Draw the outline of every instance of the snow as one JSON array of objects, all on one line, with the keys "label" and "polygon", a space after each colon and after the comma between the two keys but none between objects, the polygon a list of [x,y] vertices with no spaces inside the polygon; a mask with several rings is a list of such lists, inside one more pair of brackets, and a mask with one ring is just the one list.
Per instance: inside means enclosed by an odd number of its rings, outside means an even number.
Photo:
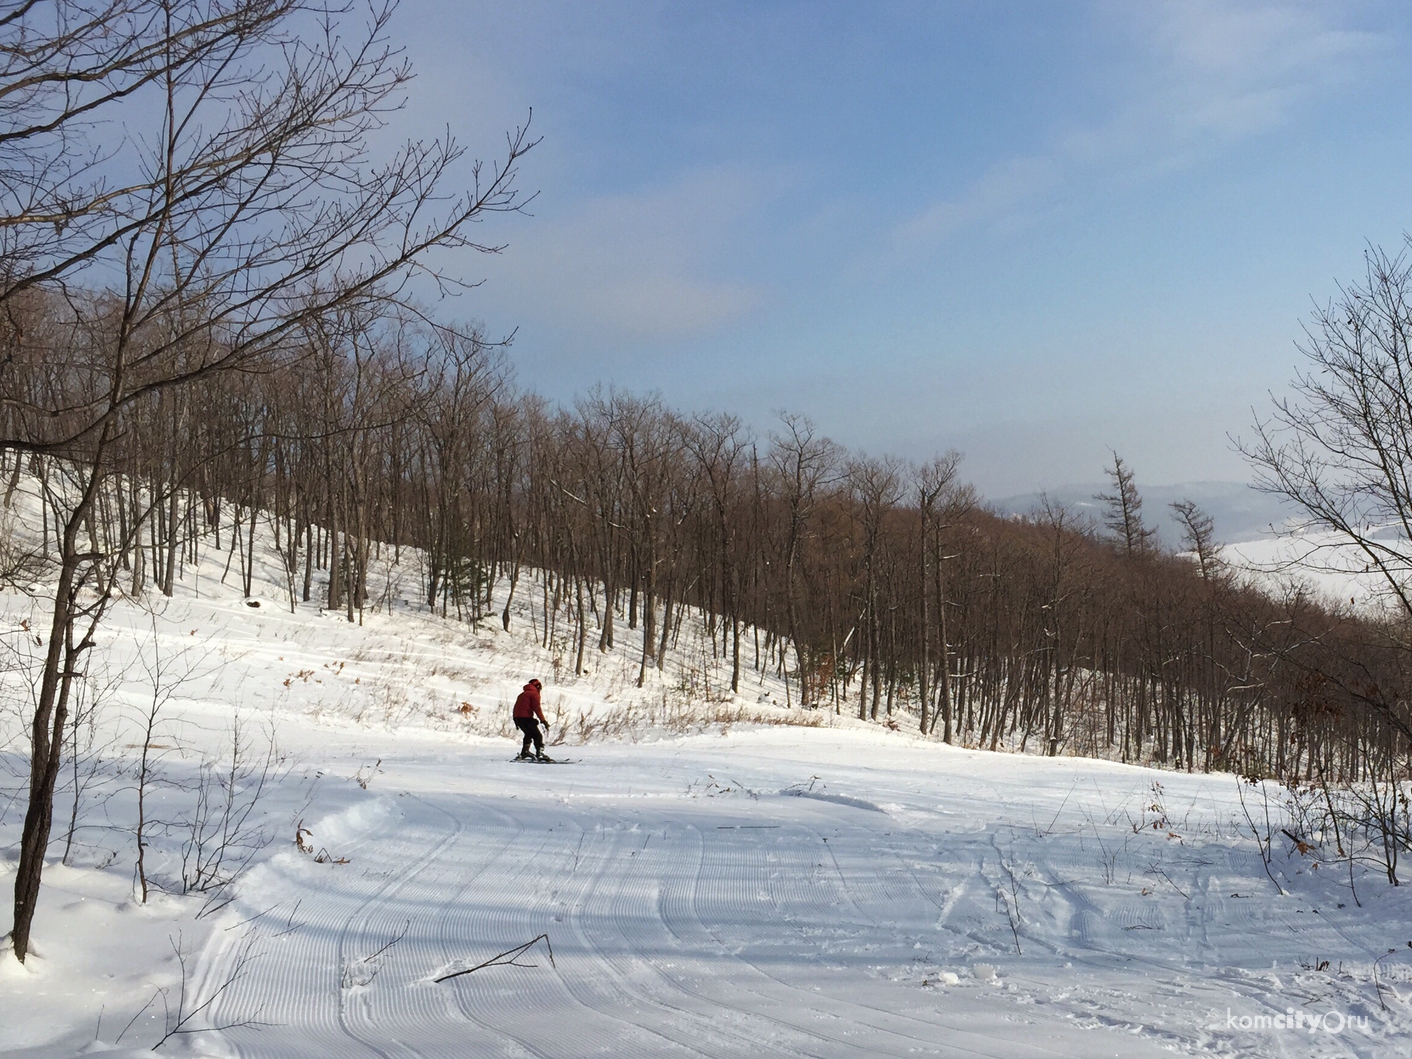
[{"label": "snow", "polygon": [[[1372,566],[1364,553],[1336,533],[1296,526],[1291,532],[1226,545],[1220,550],[1221,557],[1270,593],[1280,595],[1295,587],[1311,591],[1328,606],[1351,607],[1360,612],[1374,614],[1398,610],[1385,578]],[[1400,535],[1392,526],[1372,535],[1385,538],[1391,546]]]},{"label": "snow", "polygon": [[[60,792],[32,958],[23,966],[0,953],[0,1055],[146,1054],[182,1014],[194,1014],[160,1052],[204,1056],[1158,1056],[1403,1056],[1412,1040],[1412,904],[1369,866],[1357,865],[1355,902],[1345,862],[1319,864],[1277,837],[1268,877],[1234,777],[1163,772],[1102,761],[989,753],[952,747],[825,713],[784,709],[782,687],[752,674],[748,693],[730,698],[705,646],[686,637],[639,690],[634,633],[577,679],[564,641],[545,646],[537,583],[523,580],[510,632],[440,619],[399,602],[354,624],[302,602],[292,615],[273,564],[262,565],[254,608],[220,577],[225,556],[208,553],[168,600],[121,601],[105,626],[94,664],[107,690],[70,866],[59,863],[73,787]],[[257,765],[271,732],[277,749],[267,786],[252,811],[248,866],[228,889],[182,894],[182,844],[205,762],[227,757],[236,714]],[[24,667],[40,610],[20,595],[3,598],[11,704],[0,719],[0,887],[11,888],[22,812]],[[166,671],[159,715],[149,870],[157,888],[145,906],[134,891],[134,725],[153,700],[149,669]],[[562,768],[516,764],[507,707],[529,675],[543,678]],[[416,557],[387,569],[388,600],[415,599]],[[1242,788],[1246,805],[1262,819],[1267,798],[1278,823],[1286,792],[1272,784]],[[547,934],[516,960],[434,982]],[[256,778],[247,769],[235,796],[250,798]]]}]

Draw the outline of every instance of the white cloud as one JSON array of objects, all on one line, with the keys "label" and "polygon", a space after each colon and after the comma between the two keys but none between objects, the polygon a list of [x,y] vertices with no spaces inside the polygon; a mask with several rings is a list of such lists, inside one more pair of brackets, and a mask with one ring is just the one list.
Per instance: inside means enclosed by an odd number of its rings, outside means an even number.
[{"label": "white cloud", "polygon": [[552,315],[558,327],[594,344],[690,338],[711,332],[737,320],[763,301],[764,291],[738,277],[741,262],[728,258],[727,250],[738,245],[740,230],[763,199],[769,181],[737,172],[714,170],[686,175],[668,184],[626,194],[600,196],[560,207],[543,199],[535,206],[535,216],[516,237],[494,281],[497,294]]},{"label": "white cloud", "polygon": [[999,162],[967,188],[924,208],[898,225],[893,239],[898,248],[939,241],[959,229],[974,225],[1004,225],[1050,201],[1070,181],[1098,172],[1149,171],[1177,165],[1214,141],[1233,142],[1284,124],[1308,101],[1366,76],[1373,61],[1390,47],[1387,37],[1347,26],[1356,5],[1238,0],[1173,0],[1135,5],[1128,0],[1099,0],[1099,21],[1118,30],[1119,42],[1132,59],[1132,72],[1105,120],[1051,133],[1044,145]]},{"label": "white cloud", "polygon": [[636,274],[608,280],[598,285],[596,290],[581,291],[579,296],[589,314],[605,327],[626,337],[646,340],[673,337],[684,337],[713,330],[742,316],[761,301],[759,293],[746,284],[727,281],[710,281],[666,274]]},{"label": "white cloud", "polygon": [[1152,8],[1150,25],[1145,26],[1166,85],[1153,102],[1169,111],[1174,134],[1190,136],[1210,133],[1237,139],[1286,122],[1298,105],[1314,94],[1357,79],[1386,43],[1376,34],[1338,24],[1355,10],[1353,5],[1234,2],[1230,0],[1170,1]]},{"label": "white cloud", "polygon": [[1063,169],[1055,158],[1044,156],[1019,156],[1000,162],[958,197],[939,202],[904,222],[898,232],[899,240],[907,242],[940,240],[954,231],[972,224],[994,219],[1034,201],[1051,191],[1062,179]]}]

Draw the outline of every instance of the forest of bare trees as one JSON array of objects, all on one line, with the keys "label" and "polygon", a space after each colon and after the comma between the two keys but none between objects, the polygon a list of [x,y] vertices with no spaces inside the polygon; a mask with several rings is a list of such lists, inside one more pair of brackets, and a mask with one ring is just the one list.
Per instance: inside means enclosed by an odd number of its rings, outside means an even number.
[{"label": "forest of bare trees", "polygon": [[[93,554],[113,557],[104,587],[117,594],[170,593],[199,546],[220,548],[249,593],[255,534],[273,540],[284,565],[287,607],[326,607],[353,621],[383,601],[369,573],[373,554],[390,551],[421,570],[419,605],[453,619],[508,623],[515,592],[545,591],[543,637],[570,631],[575,672],[591,652],[629,652],[641,679],[660,666],[685,621],[698,622],[737,690],[751,671],[783,676],[790,706],[916,727],[948,742],[1302,779],[1358,775],[1366,742],[1406,737],[1401,706],[1366,702],[1370,687],[1400,687],[1402,661],[1381,621],[1340,613],[1300,588],[1277,598],[1246,583],[1219,560],[1210,520],[1193,504],[1177,505],[1187,538],[1182,555],[1158,546],[1126,464],[1115,458],[1106,525],[1093,525],[1055,504],[1018,519],[993,515],[961,480],[955,453],[921,466],[846,452],[792,414],[761,435],[727,414],[682,415],[656,399],[605,389],[560,408],[514,387],[504,350],[470,332],[438,326],[387,301],[361,314],[337,310],[298,334],[307,352],[272,372],[231,374],[127,405],[79,534]],[[70,464],[52,455],[10,456],[5,473],[33,472],[52,498],[50,557],[62,554]],[[36,299],[32,337],[58,326],[65,309]]]},{"label": "forest of bare trees", "polygon": [[[599,389],[561,408],[515,386],[504,344],[438,317],[409,292],[431,249],[494,250],[469,236],[483,215],[517,209],[516,166],[533,141],[512,131],[498,161],[451,193],[461,155],[455,143],[413,144],[374,164],[365,139],[394,107],[408,72],[384,39],[390,8],[374,7],[351,37],[332,10],[291,0],[109,0],[87,4],[7,4],[0,18],[0,444],[7,504],[21,473],[38,479],[46,501],[44,541],[38,551],[5,551],[8,584],[39,587],[52,611],[32,733],[29,811],[16,886],[15,951],[23,959],[48,836],[65,719],[98,624],[114,598],[172,593],[199,547],[220,548],[251,590],[255,535],[271,535],[284,564],[288,607],[327,607],[353,622],[381,602],[369,558],[389,550],[422,570],[420,606],[458,620],[511,622],[508,594],[543,591],[545,628],[571,631],[575,671],[592,652],[631,652],[641,680],[661,665],[686,622],[698,622],[737,690],[750,671],[782,676],[791,706],[913,727],[945,741],[1312,781],[1357,780],[1371,769],[1406,769],[1408,742],[1406,617],[1346,613],[1296,587],[1279,597],[1251,586],[1220,562],[1210,519],[1192,504],[1177,505],[1187,536],[1181,555],[1162,549],[1144,521],[1132,471],[1115,455],[1105,524],[1092,526],[1056,504],[1017,520],[993,515],[962,481],[956,453],[919,465],[842,450],[804,417],[786,414],[762,433],[727,414],[682,414],[653,397]],[[96,138],[95,118],[118,103],[146,106],[151,127],[129,145],[141,162],[114,167]],[[1280,449],[1271,441],[1262,453],[1277,472]]]}]

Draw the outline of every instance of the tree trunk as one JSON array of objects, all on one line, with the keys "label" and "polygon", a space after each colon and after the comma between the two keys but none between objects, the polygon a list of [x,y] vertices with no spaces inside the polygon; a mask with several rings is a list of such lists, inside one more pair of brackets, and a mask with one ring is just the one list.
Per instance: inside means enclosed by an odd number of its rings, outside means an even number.
[{"label": "tree trunk", "polygon": [[49,644],[45,657],[31,731],[31,759],[29,800],[22,832],[15,884],[12,944],[17,959],[23,963],[28,953],[32,923],[38,900],[44,860],[52,824],[54,792],[61,762],[62,740],[77,657],[88,645],[87,640],[75,647],[73,637],[79,566],[87,557],[76,553],[79,526],[93,503],[99,484],[99,471],[109,438],[109,426],[101,432],[86,489],[65,525],[61,541],[63,555],[54,600]]}]

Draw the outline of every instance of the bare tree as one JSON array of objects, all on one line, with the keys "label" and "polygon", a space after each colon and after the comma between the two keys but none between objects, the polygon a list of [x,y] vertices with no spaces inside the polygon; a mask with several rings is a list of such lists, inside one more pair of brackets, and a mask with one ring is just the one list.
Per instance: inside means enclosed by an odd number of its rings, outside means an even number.
[{"label": "bare tree", "polygon": [[939,622],[941,659],[939,669],[940,711],[944,716],[944,740],[951,741],[951,698],[946,634],[945,597],[941,589],[943,582],[940,572],[941,555],[935,545],[934,527],[938,501],[953,487],[959,468],[960,454],[953,450],[913,470],[913,484],[920,520],[920,545],[921,657],[918,671],[920,712],[920,731],[930,733],[935,725],[935,713],[929,717],[930,697],[929,681],[931,657],[931,591],[929,581],[929,564],[937,570],[937,617]]},{"label": "bare tree", "polygon": [[740,565],[737,558],[739,523],[734,516],[739,500],[737,495],[748,438],[739,420],[734,415],[698,416],[688,439],[688,445],[702,468],[709,490],[721,591],[721,610],[729,628],[731,663],[730,687],[733,694],[740,690],[741,661],[740,654],[741,605]]},{"label": "bare tree", "polygon": [[[424,255],[433,248],[499,249],[470,239],[470,225],[489,214],[517,209],[516,163],[533,144],[523,128],[510,135],[504,160],[487,171],[474,166],[468,192],[447,196],[463,149],[452,140],[408,144],[379,166],[367,161],[369,135],[396,110],[411,71],[386,38],[394,4],[375,5],[361,30],[349,36],[336,8],[287,0],[132,0],[111,5],[59,5],[73,18],[50,22],[51,6],[25,3],[0,20],[0,107],[0,145],[9,183],[0,307],[19,309],[25,296],[42,295],[68,321],[71,343],[61,356],[14,322],[0,332],[7,364],[0,376],[0,448],[61,457],[72,480],[62,496],[48,651],[32,725],[30,794],[15,890],[14,951],[23,962],[36,905],[71,685],[113,592],[114,552],[94,545],[86,531],[124,435],[124,420],[149,402],[229,373],[270,371],[302,355],[295,340],[310,321],[400,289],[419,272],[445,284],[456,280],[429,270]],[[117,104],[147,120],[121,145],[100,140],[96,122]],[[167,496],[154,485],[141,498],[131,537]],[[105,289],[85,292],[71,286],[81,268]],[[107,173],[137,173],[125,183]]]},{"label": "bare tree", "polygon": [[1355,709],[1376,719],[1376,727],[1360,732],[1353,744],[1361,776],[1375,785],[1384,775],[1394,786],[1406,779],[1412,724],[1405,690],[1412,659],[1406,624],[1412,617],[1412,346],[1412,238],[1397,255],[1369,247],[1362,282],[1340,287],[1338,297],[1316,309],[1299,345],[1308,365],[1294,380],[1292,396],[1276,401],[1269,419],[1256,422],[1253,440],[1241,447],[1263,490],[1289,501],[1327,541],[1306,560],[1343,573],[1372,574],[1380,585],[1390,620],[1359,625],[1356,635],[1317,654],[1294,646],[1272,648],[1310,682],[1337,688]]},{"label": "bare tree", "polygon": [[1345,572],[1372,572],[1380,579],[1387,596],[1401,614],[1412,618],[1412,263],[1407,249],[1395,256],[1373,247],[1366,252],[1364,281],[1340,289],[1339,297],[1316,310],[1299,347],[1308,365],[1293,382],[1293,396],[1275,402],[1270,418],[1256,423],[1253,439],[1241,449],[1256,471],[1258,488],[1291,502],[1315,528],[1327,532],[1337,544],[1349,546],[1358,558],[1351,566],[1338,558],[1338,548],[1325,549],[1327,562]]},{"label": "bare tree", "polygon": [[1156,531],[1143,523],[1141,512],[1142,500],[1135,484],[1133,472],[1114,451],[1113,465],[1105,471],[1113,484],[1113,493],[1098,494],[1095,498],[1108,505],[1103,522],[1127,557],[1134,558],[1148,553],[1155,544]]},{"label": "bare tree", "polygon": [[1219,547],[1214,536],[1214,521],[1195,502],[1188,499],[1172,503],[1171,509],[1182,528],[1182,544],[1196,558],[1202,578],[1208,582],[1215,578],[1221,567],[1221,561],[1218,553]]},{"label": "bare tree", "polygon": [[[862,554],[864,573],[861,626],[864,631],[864,675],[859,711],[859,719],[877,719],[881,697],[885,659],[882,643],[880,584],[882,580],[880,570],[884,560],[884,522],[903,497],[902,462],[894,457],[875,459],[861,457],[848,464],[848,486],[856,505],[863,541]],[[871,678],[871,708],[869,708],[869,678]]]},{"label": "bare tree", "polygon": [[[829,485],[837,473],[840,457],[840,450],[831,440],[818,434],[814,423],[806,417],[787,413],[780,413],[781,430],[770,437],[769,459],[787,515],[782,526],[782,539],[778,546],[784,572],[784,631],[799,658],[799,626],[796,593],[796,576],[802,550],[821,490]],[[804,667],[801,663],[801,695],[804,691],[803,683]],[[786,678],[786,692],[788,698],[789,686]]]}]

